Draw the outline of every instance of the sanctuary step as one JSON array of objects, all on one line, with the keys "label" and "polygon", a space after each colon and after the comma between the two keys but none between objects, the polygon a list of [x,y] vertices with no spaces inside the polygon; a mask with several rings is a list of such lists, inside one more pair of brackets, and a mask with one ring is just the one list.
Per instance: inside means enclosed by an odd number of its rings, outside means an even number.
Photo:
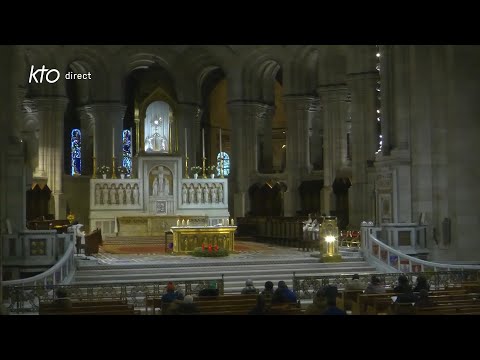
[{"label": "sanctuary step", "polygon": [[336,263],[321,263],[315,257],[292,259],[286,258],[280,259],[220,261],[214,261],[204,258],[194,262],[180,261],[164,263],[139,263],[100,265],[88,262],[80,266],[71,284],[98,284],[135,282],[178,281],[196,279],[207,279],[218,278],[224,275],[225,287],[225,293],[239,293],[244,286],[246,279],[252,279],[256,288],[263,289],[265,281],[273,281],[276,287],[277,281],[284,280],[291,289],[292,285],[293,273],[297,276],[339,275],[368,274],[377,272],[375,268],[357,256],[355,260]]}]

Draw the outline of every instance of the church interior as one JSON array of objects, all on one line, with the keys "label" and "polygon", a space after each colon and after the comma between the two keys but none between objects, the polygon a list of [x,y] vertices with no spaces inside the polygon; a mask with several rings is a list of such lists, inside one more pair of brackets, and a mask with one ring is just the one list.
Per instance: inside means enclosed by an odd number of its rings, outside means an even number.
[{"label": "church interior", "polygon": [[[168,314],[165,294],[182,294],[178,308],[189,310],[194,303],[204,314],[243,314],[254,309],[263,313],[267,283],[274,282],[278,291],[290,291],[295,307],[268,307],[272,313],[298,315],[324,300],[349,314],[384,313],[480,313],[475,294],[480,291],[480,242],[476,233],[480,223],[480,172],[474,151],[480,132],[480,46],[462,45],[10,45],[0,47],[0,62],[6,76],[0,85],[0,142],[0,298],[7,314],[94,313],[103,306],[106,314]],[[435,306],[408,309],[401,303],[402,273],[412,289],[426,277]],[[52,306],[64,289],[75,306],[59,311]],[[211,289],[222,300],[201,300],[197,294]],[[368,289],[382,284],[375,301]],[[459,302],[452,308],[441,302],[448,298]]]}]

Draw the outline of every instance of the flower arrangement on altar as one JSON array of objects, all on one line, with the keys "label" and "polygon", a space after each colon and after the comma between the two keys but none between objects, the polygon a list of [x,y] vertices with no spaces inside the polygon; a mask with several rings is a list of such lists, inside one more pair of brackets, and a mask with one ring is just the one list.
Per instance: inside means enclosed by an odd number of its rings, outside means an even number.
[{"label": "flower arrangement on altar", "polygon": [[211,166],[207,166],[206,169],[210,174],[214,174],[216,169],[216,166],[214,165],[209,165]]},{"label": "flower arrangement on altar", "polygon": [[104,175],[108,174],[110,171],[110,167],[105,165],[98,167],[97,170],[98,173]]},{"label": "flower arrangement on altar", "polygon": [[193,174],[198,174],[202,171],[202,167],[198,166],[193,166],[192,165],[191,170]]},{"label": "flower arrangement on altar", "polygon": [[126,168],[123,166],[118,166],[117,168],[117,172],[120,174],[127,174],[127,168]]},{"label": "flower arrangement on altar", "polygon": [[223,248],[221,248],[217,245],[209,244],[202,244],[202,247],[197,248],[196,247],[192,253],[193,256],[206,257],[217,257],[228,256],[229,254],[227,250]]}]

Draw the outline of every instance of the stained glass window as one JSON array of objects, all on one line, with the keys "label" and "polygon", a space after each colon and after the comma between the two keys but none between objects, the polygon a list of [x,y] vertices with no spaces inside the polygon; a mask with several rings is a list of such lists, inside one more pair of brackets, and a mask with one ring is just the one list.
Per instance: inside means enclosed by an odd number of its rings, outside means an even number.
[{"label": "stained glass window", "polygon": [[223,157],[223,176],[228,176],[230,171],[230,162],[229,155],[225,152],[219,152],[217,156],[217,176],[221,176],[221,171],[222,163],[221,161]]},{"label": "stained glass window", "polygon": [[123,160],[122,165],[126,170],[126,175],[130,175],[131,174],[132,164],[132,141],[131,137],[132,135],[130,130],[123,130]]},{"label": "stained glass window", "polygon": [[81,173],[81,133],[80,129],[73,129],[71,133],[71,175],[80,175]]}]

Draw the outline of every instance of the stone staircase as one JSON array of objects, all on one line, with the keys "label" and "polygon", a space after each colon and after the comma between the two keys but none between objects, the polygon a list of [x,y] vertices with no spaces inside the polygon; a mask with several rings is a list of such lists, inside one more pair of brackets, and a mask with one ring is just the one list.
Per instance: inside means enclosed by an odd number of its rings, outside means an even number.
[{"label": "stone staircase", "polygon": [[194,280],[220,278],[223,274],[225,283],[225,293],[239,293],[244,286],[246,279],[252,279],[256,288],[263,289],[265,282],[270,280],[276,285],[278,281],[284,280],[291,289],[292,285],[293,272],[298,276],[311,276],[345,274],[368,274],[377,272],[375,268],[369,264],[356,252],[342,250],[343,261],[339,263],[320,263],[318,257],[310,256],[296,257],[292,256],[275,258],[235,259],[190,258],[171,261],[125,263],[100,265],[95,262],[79,262],[79,268],[71,284],[96,284],[167,281]]}]

